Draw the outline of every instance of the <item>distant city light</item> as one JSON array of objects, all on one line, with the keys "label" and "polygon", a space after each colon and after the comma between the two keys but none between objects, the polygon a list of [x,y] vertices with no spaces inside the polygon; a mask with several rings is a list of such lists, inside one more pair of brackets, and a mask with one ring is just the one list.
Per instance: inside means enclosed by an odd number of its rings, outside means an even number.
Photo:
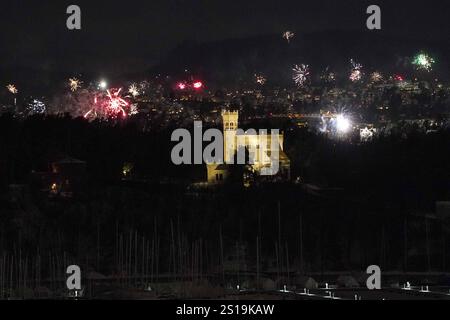
[{"label": "distant city light", "polygon": [[321,73],[320,78],[321,80],[327,83],[331,83],[335,81],[336,79],[336,73],[332,72],[331,72],[329,67],[328,67]]}]

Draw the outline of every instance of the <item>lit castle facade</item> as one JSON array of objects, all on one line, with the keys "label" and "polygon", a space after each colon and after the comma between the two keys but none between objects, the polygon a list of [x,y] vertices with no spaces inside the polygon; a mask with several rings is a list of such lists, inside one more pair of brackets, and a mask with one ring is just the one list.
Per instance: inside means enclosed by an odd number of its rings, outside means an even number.
[{"label": "lit castle facade", "polygon": [[[273,176],[274,179],[290,180],[290,160],[284,152],[284,134],[279,134],[275,135],[270,133],[257,134],[256,131],[252,132],[244,132],[239,129],[239,113],[236,111],[222,111],[224,143],[224,160],[225,164],[207,164],[208,184],[220,184],[227,180],[230,174],[231,166],[230,164],[235,163],[235,158],[240,148],[244,148],[251,159],[253,159],[252,163],[246,166],[246,172],[244,175],[244,184],[248,185],[252,183],[248,181],[249,174],[256,177],[262,175],[263,170],[268,170],[275,167],[278,168]],[[279,163],[272,163],[277,160]]]}]

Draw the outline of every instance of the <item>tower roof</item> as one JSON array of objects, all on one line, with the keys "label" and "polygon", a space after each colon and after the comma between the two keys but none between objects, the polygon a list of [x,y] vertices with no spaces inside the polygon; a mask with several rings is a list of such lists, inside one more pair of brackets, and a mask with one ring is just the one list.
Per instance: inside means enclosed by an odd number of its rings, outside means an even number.
[{"label": "tower roof", "polygon": [[239,115],[239,111],[223,110],[222,111],[222,116],[237,116]]}]

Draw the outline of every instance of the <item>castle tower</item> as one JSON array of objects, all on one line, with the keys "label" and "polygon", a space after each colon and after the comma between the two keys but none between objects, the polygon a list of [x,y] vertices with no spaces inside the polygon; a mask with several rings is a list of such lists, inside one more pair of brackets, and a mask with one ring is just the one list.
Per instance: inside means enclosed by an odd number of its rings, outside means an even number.
[{"label": "castle tower", "polygon": [[237,111],[224,111],[226,110],[222,111],[222,116],[224,131],[236,131],[238,128],[239,112]]},{"label": "castle tower", "polygon": [[239,113],[238,111],[227,111],[223,110],[222,113],[223,128],[224,140],[224,159],[225,163],[230,163],[234,157],[236,150],[236,135],[238,127]]}]

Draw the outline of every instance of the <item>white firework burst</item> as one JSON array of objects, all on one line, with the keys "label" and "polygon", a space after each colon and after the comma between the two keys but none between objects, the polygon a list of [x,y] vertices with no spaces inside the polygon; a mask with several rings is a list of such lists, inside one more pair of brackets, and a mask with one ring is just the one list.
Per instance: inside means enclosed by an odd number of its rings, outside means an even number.
[{"label": "white firework burst", "polygon": [[137,104],[131,104],[130,108],[129,115],[135,115],[139,113],[138,106]]},{"label": "white firework burst", "polygon": [[266,77],[260,74],[255,74],[255,80],[257,84],[264,85],[267,81]]},{"label": "white firework burst", "polygon": [[37,99],[33,99],[28,105],[28,110],[30,114],[42,114],[46,112],[46,105],[41,101]]},{"label": "white firework burst", "polygon": [[295,35],[296,34],[291,31],[287,31],[283,33],[283,38],[289,43],[291,42],[289,41],[293,38],[294,38]]},{"label": "white firework burst", "polygon": [[362,78],[363,73],[362,72],[362,65],[356,62],[352,59],[350,60],[352,67],[350,75],[350,77],[349,77],[352,82],[357,82],[361,80]]},{"label": "white firework burst", "polygon": [[69,85],[72,92],[78,91],[83,83],[82,81],[76,78],[70,78],[69,81]]},{"label": "white firework burst", "polygon": [[7,90],[11,93],[13,94],[17,94],[18,92],[18,90],[15,85],[11,84],[10,84],[6,86]]},{"label": "white firework burst", "polygon": [[140,95],[140,92],[138,86],[139,85],[133,84],[131,85],[130,86],[128,92],[134,97],[136,97]]},{"label": "white firework burst", "polygon": [[309,74],[310,76],[309,66],[304,64],[300,64],[302,65],[295,65],[293,69],[293,79],[296,84],[298,87],[302,87],[306,82],[308,78]]},{"label": "white firework burst", "polygon": [[377,71],[373,72],[370,76],[371,82],[373,83],[377,83],[383,81],[383,76],[380,72]]}]

